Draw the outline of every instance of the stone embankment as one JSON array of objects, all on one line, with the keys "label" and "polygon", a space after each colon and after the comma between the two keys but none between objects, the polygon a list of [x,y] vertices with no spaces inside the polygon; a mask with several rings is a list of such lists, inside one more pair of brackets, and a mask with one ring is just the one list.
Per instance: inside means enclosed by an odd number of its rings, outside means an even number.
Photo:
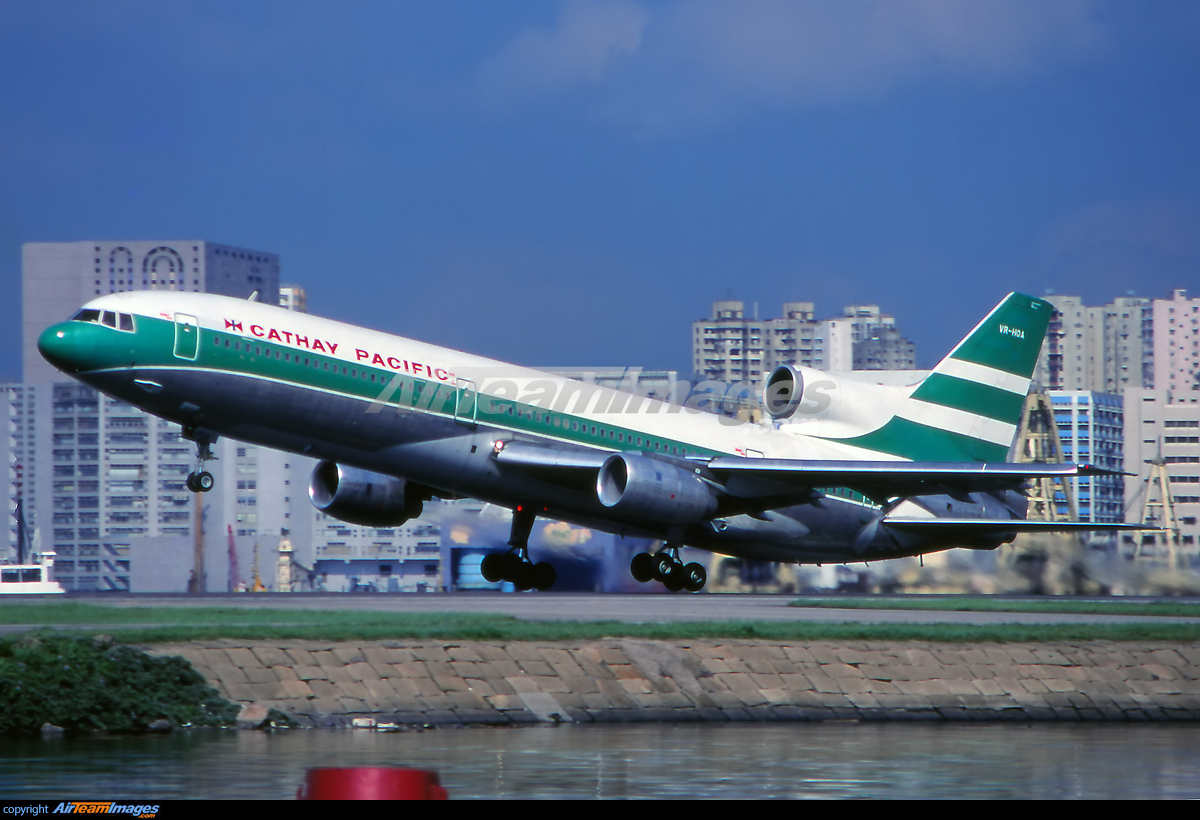
[{"label": "stone embankment", "polygon": [[1200,644],[1085,642],[1069,644],[785,643],[766,641],[658,641],[608,639],[599,641],[528,643],[397,641],[333,643],[306,641],[254,642],[223,640],[151,647],[153,654],[184,656],[229,700],[281,710],[303,725],[336,726],[364,717],[404,725],[459,724],[518,724],[544,722],[815,720],[1200,720]]}]

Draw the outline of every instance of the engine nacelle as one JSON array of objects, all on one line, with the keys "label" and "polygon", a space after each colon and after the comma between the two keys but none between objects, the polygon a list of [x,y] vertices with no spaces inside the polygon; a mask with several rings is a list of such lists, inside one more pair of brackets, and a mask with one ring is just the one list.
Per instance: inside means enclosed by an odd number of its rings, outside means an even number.
[{"label": "engine nacelle", "polygon": [[599,471],[597,482],[597,495],[602,504],[617,513],[636,520],[666,524],[686,524],[697,523],[710,517],[716,512],[717,500],[712,489],[695,474],[669,463],[633,453],[615,453],[606,460]]},{"label": "engine nacelle", "polygon": [[423,507],[423,496],[419,489],[405,480],[356,468],[339,465],[330,461],[321,461],[314,470],[309,485],[310,500],[317,509],[339,520],[353,524],[376,527],[391,527],[400,525],[420,515]]},{"label": "engine nacelle", "polygon": [[774,419],[782,419],[790,417],[803,399],[804,387],[804,380],[800,370],[790,365],[783,365],[774,369],[769,375],[764,383],[762,403],[765,412]]}]

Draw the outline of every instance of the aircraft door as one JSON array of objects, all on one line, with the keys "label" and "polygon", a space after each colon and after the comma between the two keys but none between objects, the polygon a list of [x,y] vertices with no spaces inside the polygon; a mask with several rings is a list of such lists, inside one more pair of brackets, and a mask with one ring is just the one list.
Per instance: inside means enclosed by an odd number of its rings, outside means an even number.
[{"label": "aircraft door", "polygon": [[195,361],[198,355],[199,341],[199,331],[197,319],[189,315],[177,313],[174,316],[175,322],[174,355],[178,358]]},{"label": "aircraft door", "polygon": [[455,419],[459,424],[475,427],[478,403],[476,385],[468,379],[458,378],[456,382],[455,409]]}]

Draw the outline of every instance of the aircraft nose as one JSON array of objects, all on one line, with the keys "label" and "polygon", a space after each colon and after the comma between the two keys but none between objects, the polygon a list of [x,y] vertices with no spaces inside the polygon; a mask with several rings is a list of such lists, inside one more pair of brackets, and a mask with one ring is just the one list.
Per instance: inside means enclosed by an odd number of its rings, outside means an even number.
[{"label": "aircraft nose", "polygon": [[48,327],[38,338],[37,346],[40,353],[48,362],[61,371],[71,374],[79,372],[86,368],[84,359],[88,345],[83,344],[80,331],[84,326],[77,322],[65,322]]}]

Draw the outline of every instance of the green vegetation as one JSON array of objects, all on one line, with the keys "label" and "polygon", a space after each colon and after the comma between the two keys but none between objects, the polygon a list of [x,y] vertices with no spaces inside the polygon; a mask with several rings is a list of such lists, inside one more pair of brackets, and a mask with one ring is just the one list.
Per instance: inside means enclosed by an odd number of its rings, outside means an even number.
[{"label": "green vegetation", "polygon": [[193,725],[220,726],[231,724],[237,717],[238,706],[222,699],[183,658],[156,658],[131,647],[116,644],[111,638],[56,634],[47,630],[31,636],[0,642],[0,735],[37,733],[45,723],[70,731],[136,732]]},{"label": "green vegetation", "polygon": [[349,641],[393,639],[515,641],[572,641],[619,637],[666,640],[753,639],[788,641],[847,641],[1017,642],[1106,640],[1113,641],[1200,641],[1200,624],[1166,624],[1154,622],[1127,624],[877,624],[794,621],[721,621],[630,623],[614,621],[524,621],[505,615],[452,613],[402,614],[373,611],[223,608],[215,607],[121,607],[76,603],[29,603],[0,606],[0,624],[56,624],[76,630],[87,624],[127,643],[144,644],[220,639]]},{"label": "green vegetation", "polygon": [[793,601],[789,606],[800,607],[849,609],[1009,612],[1080,614],[1104,614],[1134,616],[1153,616],[1200,617],[1200,602],[1123,601],[1116,599],[1105,601],[1067,599],[1012,599],[990,596],[892,596],[888,597],[806,597]]}]

